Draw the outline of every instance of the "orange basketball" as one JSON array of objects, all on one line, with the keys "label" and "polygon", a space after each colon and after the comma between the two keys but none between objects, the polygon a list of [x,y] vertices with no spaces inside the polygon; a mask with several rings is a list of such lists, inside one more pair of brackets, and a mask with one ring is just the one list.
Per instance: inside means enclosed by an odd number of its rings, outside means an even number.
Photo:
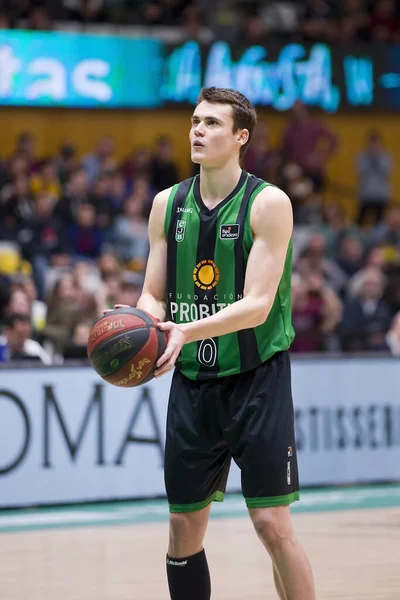
[{"label": "orange basketball", "polygon": [[89,359],[93,368],[105,381],[119,387],[133,387],[149,382],[154,376],[155,364],[165,350],[167,339],[167,335],[157,327],[157,322],[151,315],[137,308],[130,307],[112,310],[97,321],[90,332],[87,349]]}]

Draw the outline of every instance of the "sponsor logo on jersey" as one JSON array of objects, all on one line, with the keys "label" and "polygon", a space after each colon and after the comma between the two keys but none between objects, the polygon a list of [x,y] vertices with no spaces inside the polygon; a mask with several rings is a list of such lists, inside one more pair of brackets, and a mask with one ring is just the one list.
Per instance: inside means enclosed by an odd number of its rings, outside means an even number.
[{"label": "sponsor logo on jersey", "polygon": [[177,213],[188,213],[192,214],[193,212],[193,208],[189,207],[190,208],[181,207],[177,207]]},{"label": "sponsor logo on jersey", "polygon": [[181,242],[184,240],[186,225],[186,221],[184,220],[178,220],[176,228],[176,231],[175,238],[177,242]]},{"label": "sponsor logo on jersey", "polygon": [[230,239],[234,240],[239,238],[240,225],[238,224],[228,224],[226,225],[221,225],[220,228],[220,239]]},{"label": "sponsor logo on jersey", "polygon": [[194,269],[193,274],[193,279],[196,286],[204,290],[210,290],[214,288],[217,284],[220,278],[220,274],[219,270],[214,261],[210,260],[203,260],[198,263]]},{"label": "sponsor logo on jersey", "polygon": [[194,303],[180,302],[181,303],[171,302],[169,306],[172,320],[179,323],[192,322],[203,319],[215,314],[220,310],[228,306],[228,303],[214,303],[210,305],[203,303],[198,304]]}]

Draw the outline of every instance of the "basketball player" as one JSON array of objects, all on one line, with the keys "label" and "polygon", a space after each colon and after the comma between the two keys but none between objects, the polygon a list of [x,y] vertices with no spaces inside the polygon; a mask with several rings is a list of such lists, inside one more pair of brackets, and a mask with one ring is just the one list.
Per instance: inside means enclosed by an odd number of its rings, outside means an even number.
[{"label": "basketball player", "polygon": [[137,306],[160,319],[159,327],[168,334],[168,346],[157,364],[156,377],[161,376],[175,367],[169,401],[165,456],[165,480],[170,512],[170,537],[166,563],[171,600],[210,600],[211,591],[210,576],[203,544],[211,503],[222,500],[232,457],[241,469],[242,490],[255,530],[271,557],[276,587],[280,600],[315,600],[315,593],[310,563],[292,528],[289,505],[299,498],[298,476],[288,349],[294,337],[291,321],[291,259],[292,212],[290,200],[281,190],[243,171],[239,163],[249,143],[256,121],[256,110],[243,94],[227,89],[207,88],[202,90],[192,117],[190,136],[192,162],[200,164],[200,174],[156,195],[149,221],[150,252],[143,290]]}]

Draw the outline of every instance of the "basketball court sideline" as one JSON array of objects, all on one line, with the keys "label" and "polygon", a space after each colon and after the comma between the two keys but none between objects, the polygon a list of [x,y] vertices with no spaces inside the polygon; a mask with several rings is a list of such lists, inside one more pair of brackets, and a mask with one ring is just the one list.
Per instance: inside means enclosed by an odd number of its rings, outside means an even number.
[{"label": "basketball court sideline", "polygon": [[[168,600],[164,559],[166,549],[168,512],[166,502],[162,501],[97,504],[34,510],[0,511],[0,599],[7,600],[122,600]],[[400,486],[378,486],[303,492],[300,502],[293,506],[294,526],[311,559],[316,580],[318,600],[400,600],[400,572],[398,566],[400,542]],[[269,559],[255,535],[241,496],[229,495],[222,504],[214,504],[206,539],[206,546],[213,582],[213,600],[271,600],[277,598],[273,586]]]}]

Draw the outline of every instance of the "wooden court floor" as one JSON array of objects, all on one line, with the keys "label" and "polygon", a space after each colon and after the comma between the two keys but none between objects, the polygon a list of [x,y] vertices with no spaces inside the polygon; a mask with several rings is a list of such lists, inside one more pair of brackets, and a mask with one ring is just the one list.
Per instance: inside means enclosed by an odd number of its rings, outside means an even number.
[{"label": "wooden court floor", "polygon": [[[168,600],[164,566],[167,531],[167,523],[89,527],[0,534],[0,600]],[[297,514],[293,516],[295,528],[311,559],[316,581],[318,600],[400,600],[400,508],[376,508],[325,513]],[[212,600],[271,600],[277,598],[273,588],[269,558],[257,539],[247,518],[224,519],[211,520],[207,534],[206,546],[213,582]]]}]

